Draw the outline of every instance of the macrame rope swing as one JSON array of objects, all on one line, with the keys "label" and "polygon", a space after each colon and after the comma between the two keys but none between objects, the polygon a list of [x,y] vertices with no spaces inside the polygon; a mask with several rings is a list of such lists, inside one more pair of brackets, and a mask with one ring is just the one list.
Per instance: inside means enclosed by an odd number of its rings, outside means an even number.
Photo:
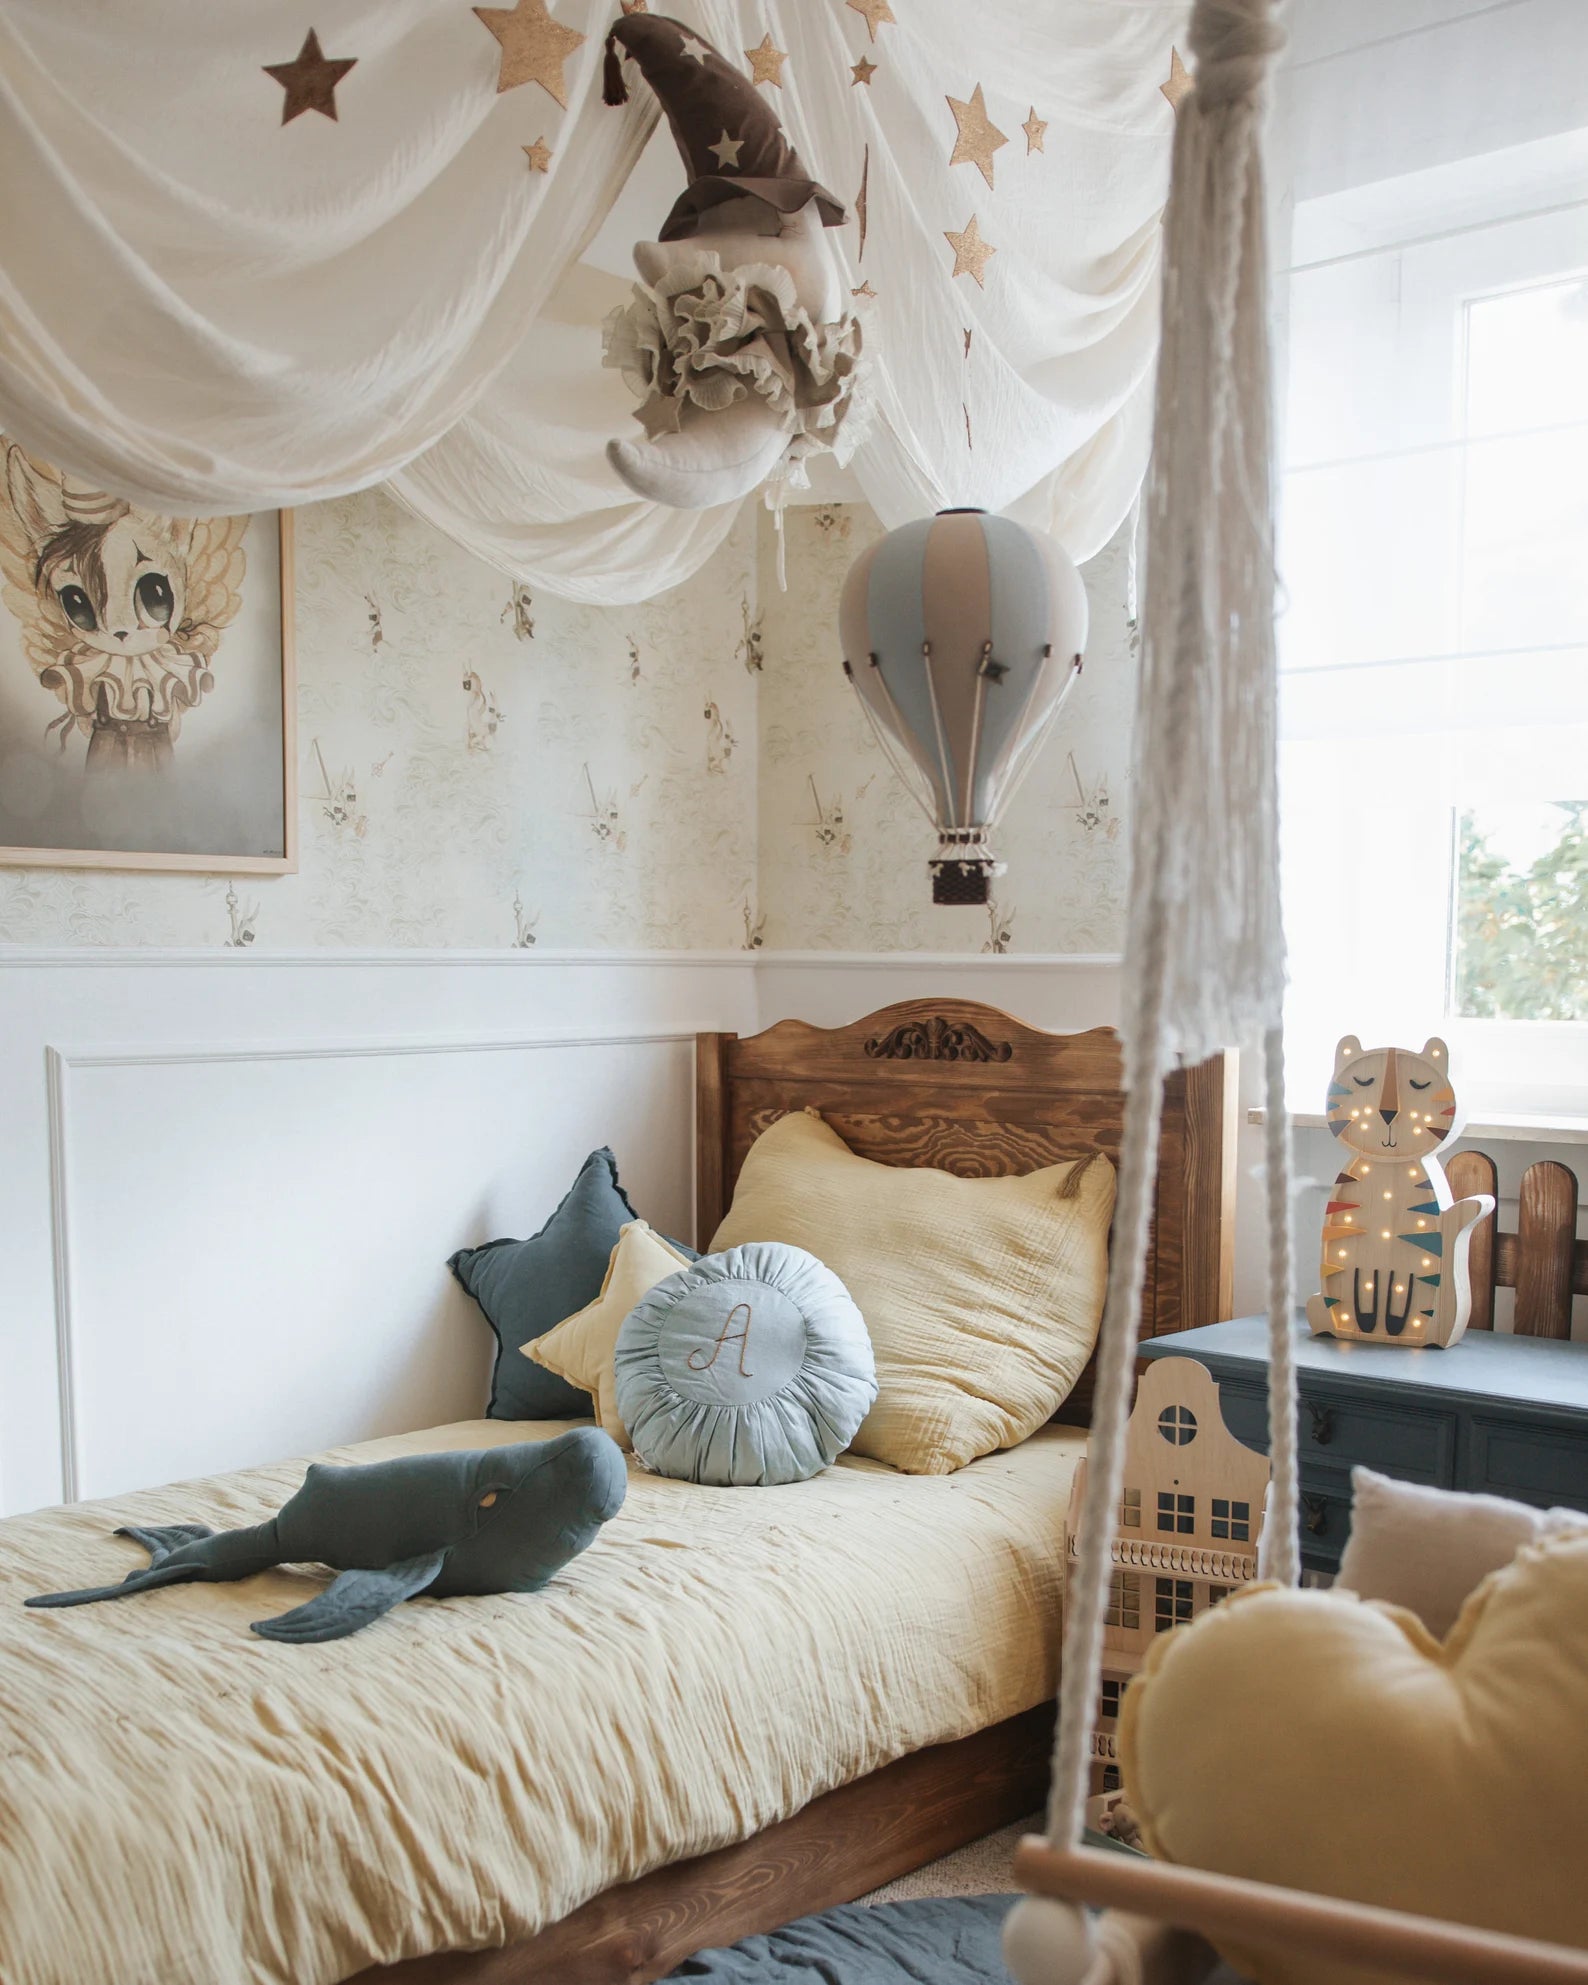
[{"label": "macrame rope swing", "polygon": [[[1197,0],[1188,30],[1197,86],[1179,109],[1164,230],[1162,323],[1153,454],[1145,500],[1145,590],[1133,784],[1135,814],[1121,1033],[1127,1094],[1110,1280],[1101,1334],[1078,1562],[1068,1588],[1061,1692],[1048,1826],[1050,1846],[1072,1851],[1081,1839],[1103,1653],[1104,1617],[1138,1335],[1164,1077],[1177,1060],[1193,1064],[1228,1046],[1263,1040],[1266,1087],[1273,1488],[1263,1534],[1264,1572],[1287,1585],[1299,1579],[1288,1123],[1284,1107],[1281,1014],[1285,971],[1278,868],[1268,268],[1262,142],[1269,68],[1281,41],[1274,0]],[[1010,1961],[1026,1985],[1098,1985],[1131,1975],[1123,1950],[1111,1935],[1098,1946],[1080,1913],[1055,1903],[1024,1902],[1011,1922]]]},{"label": "macrame rope swing", "polygon": [[[1263,1043],[1272,1483],[1259,1554],[1264,1576],[1293,1587],[1299,1579],[1289,1140],[1281,1021],[1285,969],[1278,858],[1270,350],[1263,133],[1269,73],[1281,41],[1277,0],[1196,0],[1188,32],[1196,86],[1179,110],[1164,231],[1162,316],[1153,455],[1145,496],[1145,592],[1133,783],[1135,817],[1121,1026],[1126,1102],[1110,1280],[1101,1332],[1078,1560],[1068,1586],[1059,1712],[1046,1842],[1026,1842],[1015,1866],[1030,1894],[1009,1917],[1004,1954],[1020,1985],[1171,1985],[1205,1976],[1213,1960],[1206,1944],[1165,1930],[1169,1923],[1255,1949],[1294,1948],[1410,1978],[1488,1982],[1588,1977],[1582,1953],[1263,1884],[1089,1849],[1081,1845],[1140,1312],[1164,1078],[1177,1061],[1190,1066],[1229,1046]],[[1105,1905],[1117,1912],[1091,1919],[1081,1904]]]}]

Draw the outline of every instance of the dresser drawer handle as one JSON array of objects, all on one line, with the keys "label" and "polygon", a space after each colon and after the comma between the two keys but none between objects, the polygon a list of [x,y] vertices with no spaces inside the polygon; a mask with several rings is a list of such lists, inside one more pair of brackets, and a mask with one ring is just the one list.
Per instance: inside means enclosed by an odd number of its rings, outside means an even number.
[{"label": "dresser drawer handle", "polygon": [[1332,1407],[1306,1402],[1311,1422],[1311,1438],[1315,1445],[1327,1445],[1331,1443],[1334,1432],[1334,1412]]},{"label": "dresser drawer handle", "polygon": [[1310,1534],[1319,1535],[1327,1529],[1329,1509],[1326,1498],[1315,1495],[1302,1495],[1301,1506],[1305,1528]]}]

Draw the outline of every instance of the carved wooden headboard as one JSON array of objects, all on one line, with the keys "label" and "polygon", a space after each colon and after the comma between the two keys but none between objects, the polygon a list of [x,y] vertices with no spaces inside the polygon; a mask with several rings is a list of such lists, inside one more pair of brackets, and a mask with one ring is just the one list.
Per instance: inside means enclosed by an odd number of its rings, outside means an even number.
[{"label": "carved wooden headboard", "polygon": [[[1099,1150],[1118,1163],[1124,1108],[1118,1039],[1110,1028],[1064,1035],[1037,1030],[992,1007],[963,999],[901,1001],[847,1027],[827,1029],[788,1019],[751,1038],[715,1032],[697,1036],[697,1244],[705,1249],[726,1212],[744,1156],[759,1133],[786,1111],[812,1105],[859,1155],[891,1165],[936,1166],[963,1176],[1007,1176]],[[1227,1317],[1232,1308],[1235,1057],[1222,1056],[1171,1075],[1166,1084],[1154,1216],[1144,1299],[1143,1336],[1168,1334]],[[1075,1400],[1083,1408],[1091,1388],[1084,1381]]]}]

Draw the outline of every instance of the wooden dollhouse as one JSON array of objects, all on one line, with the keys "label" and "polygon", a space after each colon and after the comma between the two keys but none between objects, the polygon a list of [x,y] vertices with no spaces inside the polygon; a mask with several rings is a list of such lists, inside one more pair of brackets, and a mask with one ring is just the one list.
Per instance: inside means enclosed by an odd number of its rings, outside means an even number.
[{"label": "wooden dollhouse", "polygon": [[[1110,1793],[1120,1786],[1116,1734],[1121,1698],[1156,1636],[1190,1620],[1257,1577],[1257,1552],[1270,1474],[1268,1458],[1234,1439],[1223,1422],[1217,1385],[1206,1368],[1192,1359],[1172,1356],[1154,1360],[1142,1375],[1127,1435],[1124,1475],[1112,1552],[1100,1701],[1093,1741],[1093,1793]],[[1067,1562],[1076,1563],[1086,1475],[1084,1460],[1076,1472],[1066,1523]]]}]

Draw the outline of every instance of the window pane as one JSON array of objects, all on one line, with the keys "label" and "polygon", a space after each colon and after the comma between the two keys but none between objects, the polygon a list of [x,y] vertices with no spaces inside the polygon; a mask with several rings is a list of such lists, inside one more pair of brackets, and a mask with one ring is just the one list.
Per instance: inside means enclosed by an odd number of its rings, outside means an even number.
[{"label": "window pane", "polygon": [[1469,435],[1490,434],[1588,421],[1588,277],[1539,285],[1477,300],[1468,307],[1466,424]]},{"label": "window pane", "polygon": [[1459,820],[1455,932],[1454,1007],[1459,1014],[1483,1019],[1588,1020],[1588,803],[1570,802],[1527,806],[1498,805],[1465,811]]}]

